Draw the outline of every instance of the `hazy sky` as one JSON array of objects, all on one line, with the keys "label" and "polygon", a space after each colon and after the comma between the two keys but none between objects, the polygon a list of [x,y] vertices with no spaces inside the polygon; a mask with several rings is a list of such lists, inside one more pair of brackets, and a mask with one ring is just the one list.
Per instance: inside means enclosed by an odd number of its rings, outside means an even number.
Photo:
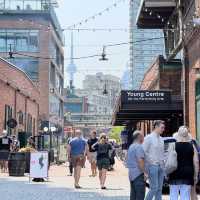
[{"label": "hazy sky", "polygon": [[[75,60],[78,69],[75,78],[75,87],[82,87],[82,81],[86,74],[94,74],[98,72],[102,72],[112,74],[121,77],[129,58],[129,45],[114,47],[110,47],[106,49],[107,53],[112,55],[108,55],[109,61],[99,61],[98,57],[89,59]],[[129,33],[124,31],[113,31],[109,32],[95,31],[96,32],[90,31],[74,31],[74,43],[75,47],[74,51],[74,57],[89,56],[87,55],[102,54],[102,46],[112,43],[128,42]],[[65,28],[76,23],[101,11],[108,7],[114,3],[119,0],[59,0],[59,7],[57,10],[57,12],[62,28]],[[93,20],[79,27],[80,28],[128,28],[129,20],[129,8],[128,4],[129,0],[124,0],[126,1],[122,2],[116,7]],[[69,59],[70,53],[70,49],[71,31],[65,31],[65,57]],[[65,59],[65,67],[67,67],[69,61]],[[66,77],[66,81],[68,84],[68,76],[64,76]]]}]

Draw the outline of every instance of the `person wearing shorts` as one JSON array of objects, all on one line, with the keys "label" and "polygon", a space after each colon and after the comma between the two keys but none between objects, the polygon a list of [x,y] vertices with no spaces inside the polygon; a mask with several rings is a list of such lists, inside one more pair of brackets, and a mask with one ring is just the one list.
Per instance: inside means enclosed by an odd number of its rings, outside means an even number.
[{"label": "person wearing shorts", "polygon": [[106,134],[102,133],[100,136],[99,142],[93,145],[92,148],[97,151],[97,165],[99,172],[99,177],[101,188],[102,189],[106,189],[105,184],[107,171],[109,168],[110,164],[109,155],[109,151],[113,149],[112,148],[111,144],[108,143],[107,140]]},{"label": "person wearing shorts", "polygon": [[76,130],[75,135],[76,133],[76,137],[72,139],[69,143],[68,153],[68,157],[72,164],[74,169],[74,178],[75,182],[74,185],[76,189],[80,189],[81,188],[79,184],[79,182],[81,174],[81,169],[83,168],[86,154],[87,152],[87,145],[86,141],[80,136],[82,135],[80,130]]},{"label": "person wearing shorts", "polygon": [[96,155],[97,157],[96,151],[91,147],[98,142],[98,140],[96,136],[96,131],[93,131],[91,134],[91,138],[89,139],[87,143],[88,143],[89,152],[88,153],[88,159],[91,165],[91,169],[92,175],[91,173],[90,177],[95,177],[97,175],[96,166]]}]

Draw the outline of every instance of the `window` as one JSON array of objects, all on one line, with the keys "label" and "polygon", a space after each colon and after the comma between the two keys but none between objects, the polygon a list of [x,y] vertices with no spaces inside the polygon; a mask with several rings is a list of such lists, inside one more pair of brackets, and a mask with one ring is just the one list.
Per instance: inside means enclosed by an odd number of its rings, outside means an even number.
[{"label": "window", "polygon": [[33,127],[33,123],[32,116],[29,114],[28,113],[27,120],[27,131],[28,135],[32,135]]},{"label": "window", "polygon": [[39,76],[38,67],[39,63],[38,59],[26,58],[15,58],[13,59],[9,59],[9,61],[24,71],[33,81],[37,81]]},{"label": "window", "polygon": [[22,111],[19,111],[18,114],[18,121],[19,125],[23,125],[24,123],[24,115]]},{"label": "window", "polygon": [[50,81],[53,86],[55,87],[55,78],[56,80],[55,76],[56,72],[55,71],[55,66],[51,63],[50,77]]},{"label": "window", "polygon": [[5,105],[5,109],[4,124],[4,129],[8,131],[8,135],[11,135],[12,133],[12,129],[7,126],[8,119],[9,121],[12,117],[12,107],[8,105]]},{"label": "window", "polygon": [[39,50],[39,31],[37,30],[28,30],[16,29],[11,30],[7,29],[1,29],[0,32],[0,52],[8,52],[10,48],[11,45],[12,49],[12,50],[17,51],[34,52],[38,52]]}]

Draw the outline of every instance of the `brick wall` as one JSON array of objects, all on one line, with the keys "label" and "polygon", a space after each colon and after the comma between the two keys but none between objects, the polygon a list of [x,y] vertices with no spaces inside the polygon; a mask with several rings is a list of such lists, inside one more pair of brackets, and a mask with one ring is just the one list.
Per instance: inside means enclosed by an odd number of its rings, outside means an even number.
[{"label": "brick wall", "polygon": [[194,137],[196,137],[196,131],[197,133],[196,126],[196,104],[195,97],[196,99],[195,93],[196,93],[195,89],[196,81],[197,81],[199,77],[196,73],[196,69],[200,69],[200,54],[199,56],[200,48],[200,38],[199,33],[200,35],[200,30],[196,30],[192,36],[191,40],[187,42],[187,53],[188,65],[190,66],[186,66],[189,68],[187,72],[188,81],[187,82],[187,92],[186,90],[187,98],[187,106],[186,104],[187,112],[187,124],[189,125],[190,129],[191,132]]},{"label": "brick wall", "polygon": [[[38,14],[38,16],[32,15],[27,16],[22,14],[22,15],[18,14],[20,15],[12,15],[14,16],[8,15],[9,16],[5,15],[0,19],[0,25],[1,29],[7,28],[16,29],[31,29],[40,30],[39,33],[39,52],[31,53],[25,53],[35,56],[43,57],[47,58],[51,57],[50,46],[50,42],[53,40],[57,45],[60,50],[61,53],[64,57],[64,53],[61,42],[58,38],[52,25],[48,15],[42,15]],[[39,80],[37,83],[39,89],[40,95],[39,101],[40,107],[39,113],[41,121],[42,120],[51,120],[54,124],[59,123],[62,127],[63,125],[63,119],[56,120],[56,118],[50,119],[49,112],[49,97],[50,85],[49,81],[50,77],[50,65],[52,61],[51,59],[39,59]],[[5,57],[3,56],[7,57],[9,53],[0,53],[0,56]],[[57,69],[62,75],[62,70],[57,68]]]},{"label": "brick wall", "polygon": [[1,134],[4,128],[5,118],[5,105],[7,105],[11,106],[13,110],[13,114],[12,117],[16,119],[18,122],[18,113],[21,111],[24,115],[24,122],[22,125],[18,125],[18,127],[13,131],[16,133],[19,131],[25,131],[26,125],[25,118],[29,113],[35,120],[35,126],[36,128],[34,133],[32,134],[37,134],[37,128],[39,109],[39,91],[38,89],[32,81],[28,78],[26,74],[14,66],[10,64],[4,60],[0,58],[0,71],[1,69],[0,78],[0,89],[1,93],[0,98],[0,134]]}]

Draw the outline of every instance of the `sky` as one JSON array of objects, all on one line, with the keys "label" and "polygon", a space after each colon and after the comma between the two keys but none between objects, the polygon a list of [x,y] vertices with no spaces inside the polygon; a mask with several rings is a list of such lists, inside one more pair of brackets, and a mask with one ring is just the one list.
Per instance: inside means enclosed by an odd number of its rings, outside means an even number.
[{"label": "sky", "polygon": [[[81,88],[83,79],[86,74],[96,74],[97,72],[101,72],[114,75],[121,77],[127,65],[129,58],[129,48],[129,45],[120,46],[110,47],[106,48],[106,54],[112,54],[107,56],[109,60],[107,61],[99,61],[99,57],[87,59],[74,60],[77,67],[77,72],[75,76],[75,88]],[[74,39],[74,57],[88,56],[102,53],[103,45],[114,44],[124,42],[128,42],[129,38],[129,32],[127,31],[73,31]],[[105,9],[120,0],[58,0],[59,6],[56,11],[61,25],[63,29],[77,23]],[[129,24],[129,0],[124,0],[124,2],[119,3],[117,6],[100,16],[98,16],[94,19],[77,27],[78,28],[107,28],[105,29],[114,28],[128,28]],[[65,71],[66,73],[66,68],[69,63],[70,51],[71,35],[71,31],[64,31],[65,37]],[[67,75],[65,77],[65,86],[69,84],[69,79]]]}]

